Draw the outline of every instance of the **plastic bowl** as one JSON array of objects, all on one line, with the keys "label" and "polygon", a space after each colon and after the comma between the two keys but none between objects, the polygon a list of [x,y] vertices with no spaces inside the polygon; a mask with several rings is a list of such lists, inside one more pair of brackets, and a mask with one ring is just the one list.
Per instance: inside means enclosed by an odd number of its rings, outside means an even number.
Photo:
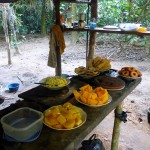
[{"label": "plastic bowl", "polygon": [[21,141],[30,139],[32,137],[38,132],[42,130],[43,124],[43,113],[41,112],[28,107],[25,107],[17,109],[16,110],[11,112],[7,114],[1,118],[1,122],[5,135],[9,136],[14,139],[17,140]]},{"label": "plastic bowl", "polygon": [[19,83],[12,83],[8,85],[9,91],[12,92],[16,92],[19,88]]},{"label": "plastic bowl", "polygon": [[140,26],[140,24],[132,23],[121,23],[119,26],[122,31],[137,31]]}]

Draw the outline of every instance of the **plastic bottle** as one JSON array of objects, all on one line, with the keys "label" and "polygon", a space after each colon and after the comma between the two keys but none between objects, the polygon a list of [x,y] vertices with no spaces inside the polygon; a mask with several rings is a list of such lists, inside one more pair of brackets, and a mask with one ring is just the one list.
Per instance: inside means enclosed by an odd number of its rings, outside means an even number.
[{"label": "plastic bottle", "polygon": [[67,17],[66,24],[67,22],[67,27],[71,27],[72,21],[72,12],[70,7],[68,7],[67,12]]},{"label": "plastic bottle", "polygon": [[92,18],[90,24],[90,29],[95,29],[96,25],[96,19],[94,18]]},{"label": "plastic bottle", "polygon": [[83,9],[80,9],[79,12],[79,16],[78,27],[80,28],[84,28],[85,27],[85,23],[84,18],[85,20],[84,16],[85,16]]}]

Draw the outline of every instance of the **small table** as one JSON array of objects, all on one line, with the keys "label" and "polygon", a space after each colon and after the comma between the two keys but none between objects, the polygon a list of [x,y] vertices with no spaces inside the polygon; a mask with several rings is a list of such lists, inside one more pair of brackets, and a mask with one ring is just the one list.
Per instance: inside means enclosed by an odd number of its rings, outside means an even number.
[{"label": "small table", "polygon": [[[117,108],[116,110],[120,110],[118,112],[122,111],[121,109],[121,105],[120,105],[125,98],[132,92],[141,81],[141,78],[138,79],[129,81],[125,80],[126,85],[124,89],[119,91],[109,91],[109,93],[112,97],[112,102],[107,105],[101,107],[95,108],[88,107],[78,103],[74,98],[73,95],[68,101],[77,106],[83,109],[87,114],[87,119],[85,123],[80,127],[73,130],[63,131],[55,130],[51,129],[44,125],[40,136],[38,139],[30,143],[18,143],[10,142],[3,140],[1,135],[0,143],[3,148],[3,149],[7,149],[11,150],[15,149],[16,150],[44,150],[51,150],[49,149],[56,150],[73,150],[77,148],[77,147],[88,134],[114,109]],[[114,126],[114,130],[112,144],[112,150],[117,150],[118,148],[118,144],[119,134],[115,134],[116,130],[119,131],[119,124],[116,126]],[[116,117],[114,122],[118,121]]]}]

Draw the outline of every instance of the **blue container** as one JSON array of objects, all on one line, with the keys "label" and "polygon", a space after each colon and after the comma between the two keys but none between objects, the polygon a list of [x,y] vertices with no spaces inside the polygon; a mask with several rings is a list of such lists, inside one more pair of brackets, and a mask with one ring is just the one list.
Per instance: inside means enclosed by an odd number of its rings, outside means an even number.
[{"label": "blue container", "polygon": [[19,83],[11,83],[13,84],[9,84],[8,87],[10,92],[16,92],[19,88]]},{"label": "blue container", "polygon": [[90,25],[90,29],[95,29],[96,25],[96,23],[95,22],[91,22]]}]

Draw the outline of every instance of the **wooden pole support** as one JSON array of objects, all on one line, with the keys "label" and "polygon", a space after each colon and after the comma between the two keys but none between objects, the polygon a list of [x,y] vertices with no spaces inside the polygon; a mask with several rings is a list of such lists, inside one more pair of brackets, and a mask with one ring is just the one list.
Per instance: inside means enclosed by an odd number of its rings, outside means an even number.
[{"label": "wooden pole support", "polygon": [[[90,32],[89,45],[89,49],[88,60],[92,60],[94,56],[94,51],[95,47],[96,37],[97,33],[93,31]],[[91,7],[91,19],[94,18],[97,20],[97,13],[98,1],[96,0],[92,0]]]},{"label": "wooden pole support", "polygon": [[[61,66],[61,57],[60,50],[58,45],[56,45],[56,49],[57,61],[57,65],[55,69],[55,75],[57,76],[61,76],[61,71],[62,73]],[[55,9],[55,23],[58,25],[60,25],[60,0],[56,0],[54,1]]]},{"label": "wooden pole support", "polygon": [[[111,145],[111,150],[118,150],[119,140],[120,132],[120,128],[121,120],[120,119],[115,117],[114,125],[113,130],[112,140]],[[117,114],[122,114],[122,103],[120,104],[116,107],[116,110],[115,110]]]}]

